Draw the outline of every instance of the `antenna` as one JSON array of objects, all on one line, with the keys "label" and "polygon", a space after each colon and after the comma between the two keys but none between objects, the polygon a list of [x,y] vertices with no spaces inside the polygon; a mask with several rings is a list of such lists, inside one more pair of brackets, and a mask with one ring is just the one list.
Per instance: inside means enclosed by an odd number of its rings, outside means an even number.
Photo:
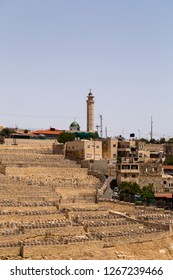
[{"label": "antenna", "polygon": [[102,135],[103,129],[103,119],[101,114],[100,117],[100,135],[102,139],[103,135],[103,133]]}]

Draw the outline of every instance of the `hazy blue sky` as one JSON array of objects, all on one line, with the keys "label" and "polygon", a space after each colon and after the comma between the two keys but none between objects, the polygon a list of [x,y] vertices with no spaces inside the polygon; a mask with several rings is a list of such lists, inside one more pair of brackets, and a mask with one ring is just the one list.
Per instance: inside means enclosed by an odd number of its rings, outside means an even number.
[{"label": "hazy blue sky", "polygon": [[47,128],[51,126],[60,129],[67,129],[74,118],[79,122],[82,130],[86,130],[86,97],[91,87],[95,100],[95,125],[99,124],[99,115],[103,115],[103,128],[107,127],[109,137],[122,134],[126,137],[133,132],[142,137],[149,137],[151,115],[153,119],[154,138],[173,136],[173,4],[173,0],[0,0],[0,124],[7,126],[17,126],[23,128]]}]

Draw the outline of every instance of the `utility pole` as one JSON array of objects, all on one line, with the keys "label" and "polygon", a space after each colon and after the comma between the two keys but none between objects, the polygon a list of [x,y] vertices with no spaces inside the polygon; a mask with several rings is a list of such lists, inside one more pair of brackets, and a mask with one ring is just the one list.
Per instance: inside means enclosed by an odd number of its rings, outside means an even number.
[{"label": "utility pole", "polygon": [[138,135],[140,141],[140,130],[138,128],[139,137]]},{"label": "utility pole", "polygon": [[100,137],[102,138],[103,137],[102,133],[103,129],[103,119],[101,114],[100,116]]},{"label": "utility pole", "polygon": [[96,125],[97,131],[97,132],[99,135],[98,130],[100,126],[98,125]]},{"label": "utility pole", "polygon": [[107,127],[105,127],[105,136],[107,139]]},{"label": "utility pole", "polygon": [[154,139],[153,138],[153,124],[152,115],[151,118],[151,139],[150,140]]}]

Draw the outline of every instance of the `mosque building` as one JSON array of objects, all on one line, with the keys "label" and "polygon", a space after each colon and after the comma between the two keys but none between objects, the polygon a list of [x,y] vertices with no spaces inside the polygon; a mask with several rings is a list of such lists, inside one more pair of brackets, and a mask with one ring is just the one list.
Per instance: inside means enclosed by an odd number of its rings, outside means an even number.
[{"label": "mosque building", "polygon": [[80,127],[78,123],[74,120],[70,125],[69,129],[71,133],[72,132],[75,132],[80,131]]}]

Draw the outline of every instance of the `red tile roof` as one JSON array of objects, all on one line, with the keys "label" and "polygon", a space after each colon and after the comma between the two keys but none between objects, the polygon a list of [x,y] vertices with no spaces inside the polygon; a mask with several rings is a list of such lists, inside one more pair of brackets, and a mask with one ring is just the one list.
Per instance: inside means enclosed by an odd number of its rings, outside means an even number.
[{"label": "red tile roof", "polygon": [[173,166],[171,165],[164,165],[166,166],[163,165],[162,167],[165,171],[165,169],[172,170],[173,170]]},{"label": "red tile roof", "polygon": [[35,135],[31,132],[23,133],[25,132],[15,132],[17,133],[12,133],[11,136],[18,135],[23,136],[24,135],[25,136],[30,135],[28,136],[33,136]]},{"label": "red tile roof", "polygon": [[169,192],[158,192],[153,195],[157,198],[173,198],[173,193],[171,192],[167,193]]},{"label": "red tile roof", "polygon": [[46,130],[41,130],[33,131],[33,134],[38,135],[42,134],[45,135],[58,135],[63,131],[59,130],[52,130],[48,129]]}]

